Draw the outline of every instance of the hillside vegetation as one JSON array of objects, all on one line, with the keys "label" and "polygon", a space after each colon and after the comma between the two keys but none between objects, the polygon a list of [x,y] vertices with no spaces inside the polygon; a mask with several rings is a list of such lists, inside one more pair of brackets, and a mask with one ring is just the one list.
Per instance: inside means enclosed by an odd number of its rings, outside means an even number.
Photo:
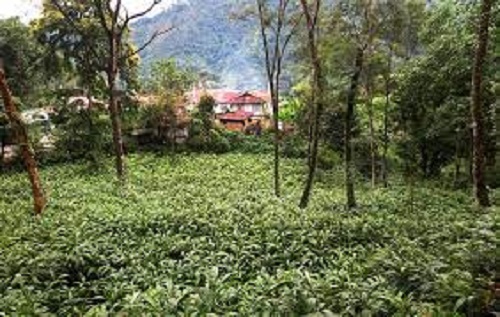
[{"label": "hillside vegetation", "polygon": [[174,58],[178,61],[194,67],[199,70],[208,72],[217,76],[221,86],[237,89],[261,89],[267,87],[264,75],[264,67],[260,58],[257,25],[251,21],[238,18],[243,12],[243,8],[250,2],[246,0],[190,0],[177,3],[162,13],[150,18],[141,19],[133,27],[134,41],[139,44],[145,42],[155,30],[162,29],[172,26],[175,28],[169,34],[152,43],[141,55],[144,70],[152,61],[164,58]]}]

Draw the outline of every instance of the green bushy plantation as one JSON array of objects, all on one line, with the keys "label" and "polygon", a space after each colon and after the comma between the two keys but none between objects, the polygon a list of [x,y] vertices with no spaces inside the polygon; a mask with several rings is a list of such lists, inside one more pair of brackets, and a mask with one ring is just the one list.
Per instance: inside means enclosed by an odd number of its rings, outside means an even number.
[{"label": "green bushy plantation", "polygon": [[0,315],[80,315],[97,316],[120,313],[130,315],[205,315],[209,313],[243,315],[269,313],[275,315],[333,314],[364,315],[463,315],[485,309],[491,299],[488,284],[493,280],[498,262],[498,209],[475,211],[468,193],[451,192],[421,185],[415,189],[414,208],[409,208],[408,188],[396,186],[388,190],[359,187],[359,208],[353,212],[344,212],[341,175],[333,171],[320,173],[310,208],[302,211],[296,207],[303,183],[303,161],[284,160],[284,196],[280,200],[272,195],[271,156],[230,154],[224,155],[135,156],[130,159],[128,188],[121,193],[113,182],[113,171],[93,173],[84,165],[53,166],[44,170],[43,175],[50,197],[49,207],[41,220],[33,219],[28,179],[24,173],[0,176]]}]

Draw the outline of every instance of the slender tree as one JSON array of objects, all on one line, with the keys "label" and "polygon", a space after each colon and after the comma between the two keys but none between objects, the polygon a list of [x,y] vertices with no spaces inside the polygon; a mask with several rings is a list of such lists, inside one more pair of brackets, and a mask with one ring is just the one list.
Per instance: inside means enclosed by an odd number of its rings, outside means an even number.
[{"label": "slender tree", "polygon": [[306,208],[309,202],[317,166],[319,141],[320,135],[320,121],[324,108],[324,81],[322,67],[318,49],[318,23],[321,7],[321,0],[314,0],[310,2],[307,0],[300,0],[302,8],[306,20],[307,32],[307,41],[312,69],[312,95],[313,113],[310,122],[310,134],[308,162],[308,174],[302,196],[299,204],[300,208]]},{"label": "slender tree", "polygon": [[20,147],[23,160],[27,170],[31,184],[34,202],[34,211],[37,216],[41,215],[46,205],[46,199],[44,194],[35,156],[30,144],[27,129],[23,122],[12,97],[12,94],[7,83],[4,71],[0,67],[0,93],[2,97],[7,117],[11,124],[14,131],[15,138]]},{"label": "slender tree", "polygon": [[[366,64],[364,72],[364,88],[366,95],[366,105],[368,114],[370,151],[371,179],[371,184],[373,188],[377,186],[377,148],[378,148],[374,118],[374,109],[373,100],[376,86],[375,83],[375,79],[377,75],[376,70],[376,62],[375,57],[378,46],[375,42],[375,36],[373,35],[367,37],[366,44]],[[373,14],[368,14],[372,10],[369,8],[365,8],[365,17],[369,34],[373,32],[372,25],[382,24],[386,21],[382,21],[382,16],[376,16]],[[372,5],[369,1],[366,5]]]},{"label": "slender tree", "polygon": [[354,187],[354,177],[353,172],[354,168],[353,163],[352,134],[352,130],[354,126],[354,113],[355,109],[357,92],[364,61],[364,48],[358,47],[355,60],[354,70],[351,76],[347,99],[347,109],[345,119],[345,173],[345,183],[346,189],[347,207],[350,209],[355,207],[356,203]]},{"label": "slender tree", "polygon": [[[354,66],[351,76],[347,96],[347,108],[345,118],[345,147],[344,151],[345,161],[346,204],[348,209],[356,208],[356,202],[354,184],[354,169],[352,141],[352,132],[355,123],[354,121],[356,101],[360,83],[360,79],[368,52],[372,51],[375,36],[380,25],[374,15],[377,4],[372,0],[360,0],[353,8],[354,16],[348,17],[349,24],[348,29],[352,30],[350,34],[354,36],[355,55]],[[374,143],[373,136],[374,132],[371,126],[372,148],[372,158],[374,155]],[[357,25],[359,20],[361,20],[361,25]],[[374,162],[372,162],[372,168],[374,168]],[[375,177],[374,171],[371,177]]]},{"label": "slender tree", "polygon": [[387,68],[384,77],[385,100],[383,114],[383,140],[382,163],[382,180],[384,187],[388,188],[388,159],[389,137],[389,109],[390,105],[391,85],[392,63],[393,65],[392,58],[392,48],[389,43],[387,58]]},{"label": "slender tree", "polygon": [[[373,84],[374,76],[373,71],[370,63],[366,66],[365,75],[365,84],[364,82],[366,97],[366,105],[368,114],[369,134],[370,149],[371,165],[371,184],[374,189],[377,183],[377,142],[375,133],[374,112],[373,100],[374,96],[374,82]],[[373,50],[370,49],[367,53],[367,58],[369,61],[371,57],[372,59]]]},{"label": "slender tree", "polygon": [[161,3],[161,0],[154,0],[148,8],[138,13],[131,15],[122,4],[122,0],[110,1],[112,0],[91,0],[90,4],[100,23],[100,27],[105,31],[107,42],[107,46],[104,55],[90,44],[92,43],[88,33],[84,32],[77,24],[72,16],[65,8],[65,3],[60,0],[51,0],[52,4],[57,7],[59,11],[72,28],[80,34],[82,41],[86,42],[91,51],[96,58],[104,60],[106,65],[105,70],[107,81],[109,108],[113,131],[113,140],[115,156],[115,164],[117,175],[120,181],[124,184],[126,177],[125,156],[123,142],[118,93],[118,86],[120,79],[120,66],[128,57],[136,55],[152,43],[155,39],[171,30],[172,28],[155,31],[149,39],[141,46],[136,50],[130,52],[122,50],[125,37],[128,33],[129,25],[134,21],[146,15],[154,9],[157,5]]},{"label": "slender tree", "polygon": [[474,194],[476,200],[479,205],[485,207],[489,206],[490,204],[485,177],[485,122],[483,110],[483,71],[488,49],[489,35],[489,29],[491,16],[492,6],[495,0],[482,0],[481,5],[481,14],[478,21],[477,42],[473,67],[471,101],[472,99],[471,109],[473,133],[473,172]]},{"label": "slender tree", "polygon": [[263,47],[265,58],[266,74],[271,95],[274,135],[274,188],[276,196],[280,197],[279,164],[279,144],[280,140],[279,129],[279,114],[280,84],[283,67],[283,63],[288,45],[291,39],[295,33],[300,22],[300,17],[295,16],[294,2],[289,0],[281,0],[276,4],[276,8],[271,9],[272,6],[268,0],[257,0],[258,12]]},{"label": "slender tree", "polygon": [[[381,175],[383,186],[388,187],[389,170],[388,161],[388,152],[390,141],[390,136],[389,132],[390,128],[389,115],[389,111],[391,103],[391,97],[393,86],[393,81],[392,77],[395,67],[394,58],[396,54],[396,48],[403,45],[403,42],[409,41],[411,43],[411,39],[416,36],[411,34],[419,32],[410,32],[414,29],[419,27],[422,23],[412,18],[409,12],[413,11],[415,15],[419,15],[420,10],[415,10],[407,9],[409,2],[397,0],[386,0],[382,6],[380,2],[378,7],[383,13],[383,19],[380,32],[380,38],[382,41],[381,49],[385,50],[386,59],[383,74],[383,87],[385,99],[383,110],[383,132],[382,143]],[[408,28],[409,30],[405,30],[405,24],[411,24]],[[402,35],[407,31],[408,36]]]}]

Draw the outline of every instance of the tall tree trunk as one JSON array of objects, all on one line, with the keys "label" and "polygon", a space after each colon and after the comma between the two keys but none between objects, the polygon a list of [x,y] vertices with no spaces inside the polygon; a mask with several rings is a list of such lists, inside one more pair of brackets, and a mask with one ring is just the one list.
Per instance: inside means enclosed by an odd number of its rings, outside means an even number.
[{"label": "tall tree trunk", "polygon": [[43,191],[37,164],[34,153],[29,142],[28,132],[13,101],[11,92],[6,81],[5,74],[0,68],[0,90],[4,103],[7,116],[12,125],[15,134],[16,142],[20,145],[23,160],[27,170],[31,184],[34,202],[34,209],[35,215],[41,215],[46,205],[46,199]]},{"label": "tall tree trunk", "polygon": [[493,104],[492,115],[492,120],[493,124],[492,129],[492,133],[494,140],[494,145],[495,153],[494,157],[492,161],[492,165],[493,167],[498,166],[496,165],[500,163],[500,129],[499,131],[500,124],[500,112],[498,111],[499,107],[499,104],[497,99],[497,102]]},{"label": "tall tree trunk", "polygon": [[351,78],[351,84],[348,93],[347,104],[347,108],[345,120],[345,178],[346,188],[347,208],[350,209],[356,207],[356,203],[354,185],[354,177],[353,172],[354,168],[353,164],[352,135],[352,130],[354,126],[354,116],[357,92],[359,83],[359,79],[362,71],[364,58],[364,51],[362,48],[358,48],[356,56],[354,72]]},{"label": "tall tree trunk", "polygon": [[119,181],[123,184],[126,178],[125,171],[124,149],[123,144],[121,121],[117,95],[118,89],[117,90],[118,68],[118,42],[116,34],[114,34],[110,39],[110,45],[111,51],[108,70],[109,98],[109,107],[112,124],[113,134],[113,140],[115,156],[115,165],[117,174]]},{"label": "tall tree trunk", "polygon": [[384,117],[384,131],[383,142],[382,175],[383,183],[384,187],[388,188],[388,160],[387,156],[388,154],[389,138],[389,134],[388,130],[389,120],[388,115],[390,103],[390,80],[392,69],[392,48],[389,48],[387,74],[385,80],[385,94]]},{"label": "tall tree trunk", "polygon": [[280,136],[279,125],[279,95],[280,91],[279,89],[282,64],[282,56],[277,56],[276,59],[275,81],[274,86],[274,91],[272,103],[274,120],[273,121],[275,133],[274,138],[274,183],[275,195],[280,198],[280,182],[279,165],[280,161],[279,154]]},{"label": "tall tree trunk", "polygon": [[[279,145],[280,141],[279,120],[279,101],[278,88],[277,86],[273,88],[276,90],[273,94],[272,99],[273,116],[274,138],[274,189],[276,197],[280,197],[280,192],[279,169]],[[276,78],[276,85],[279,85],[279,80]]]},{"label": "tall tree trunk", "polygon": [[413,214],[414,210],[415,194],[415,184],[414,169],[410,167],[409,170],[409,200],[410,214]]},{"label": "tall tree trunk", "polygon": [[[309,123],[308,128],[308,138],[307,159],[307,166],[310,166],[310,162],[312,154],[313,136],[313,126],[312,121],[315,116],[316,110],[315,112],[314,106],[312,110],[313,111],[308,110],[306,122],[308,122]],[[314,101],[310,98],[309,103],[314,105]]]},{"label": "tall tree trunk", "polygon": [[374,122],[373,99],[373,94],[371,84],[371,76],[368,71],[366,75],[367,79],[366,87],[367,93],[367,107],[369,119],[370,146],[371,168],[371,184],[374,189],[376,187],[377,179],[377,170],[376,166],[377,162],[376,155],[376,148],[375,131]]},{"label": "tall tree trunk", "polygon": [[461,143],[460,136],[460,129],[458,126],[455,131],[455,161],[454,182],[454,187],[457,188],[459,187],[460,179],[460,170],[461,166],[460,161],[460,141]]},{"label": "tall tree trunk", "polygon": [[[283,46],[280,45],[281,41],[284,18],[287,3],[280,1],[277,17],[274,42],[274,49],[271,51],[269,40],[269,36],[266,31],[269,27],[266,21],[267,20],[265,11],[266,5],[264,0],[257,0],[257,4],[259,13],[260,28],[265,56],[266,70],[269,88],[271,93],[271,101],[273,116],[274,140],[274,159],[273,163],[274,185],[275,196],[280,197],[279,163],[279,146],[280,142],[279,119],[279,92],[280,79],[282,68],[282,56],[287,44]],[[286,44],[289,40],[284,40]]]},{"label": "tall tree trunk", "polygon": [[[94,105],[92,99],[92,93],[93,91],[91,82],[92,81],[87,78],[87,89],[88,109],[83,109],[79,111],[78,115],[80,116],[85,115],[88,122],[88,132],[93,133],[94,128],[94,124],[92,116],[92,113]],[[91,155],[90,160],[91,160],[93,164],[97,164],[98,159],[94,152],[89,148],[90,149],[86,149]]]},{"label": "tall tree trunk", "polygon": [[469,130],[468,128],[469,136],[469,140],[470,142],[468,146],[468,150],[467,152],[468,156],[468,160],[467,165],[468,163],[467,169],[468,167],[468,183],[472,185],[474,184],[474,176],[473,178],[474,170],[474,156],[473,151],[474,153],[473,137],[473,133],[472,124]]},{"label": "tall tree trunk", "polygon": [[375,131],[374,127],[373,108],[373,104],[371,100],[371,98],[368,104],[369,110],[369,122],[370,138],[370,142],[371,164],[371,181],[372,187],[376,187],[377,179],[377,167],[376,150]]},{"label": "tall tree trunk", "polygon": [[308,173],[304,190],[303,191],[299,206],[301,208],[305,208],[308,206],[313,185],[317,166],[320,131],[320,123],[323,112],[324,105],[323,102],[323,81],[321,64],[319,55],[318,54],[315,29],[309,28],[308,33],[309,47],[311,56],[311,60],[313,68],[313,94],[312,98],[313,102],[313,115],[311,119],[311,134],[310,151],[308,159]]},{"label": "tall tree trunk", "polygon": [[485,178],[485,132],[483,108],[483,100],[482,95],[483,91],[483,71],[488,48],[489,34],[489,28],[492,6],[494,0],[482,0],[481,13],[478,25],[477,42],[473,69],[472,88],[471,96],[472,102],[471,108],[473,132],[473,172],[474,194],[476,200],[479,205],[485,207],[490,205]]}]

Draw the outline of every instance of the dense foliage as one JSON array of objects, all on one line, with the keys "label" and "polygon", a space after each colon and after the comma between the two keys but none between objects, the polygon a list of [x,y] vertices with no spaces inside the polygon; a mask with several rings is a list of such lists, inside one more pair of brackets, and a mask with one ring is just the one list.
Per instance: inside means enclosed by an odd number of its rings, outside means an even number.
[{"label": "dense foliage", "polygon": [[197,155],[169,157],[135,156],[130,159],[130,179],[128,187],[119,197],[108,173],[88,175],[85,165],[56,166],[43,171],[51,201],[44,219],[30,218],[29,194],[23,174],[2,176],[0,202],[0,311],[7,315],[74,314],[101,315],[105,313],[152,314],[230,313],[246,315],[267,312],[297,315],[316,312],[330,312],[346,314],[421,315],[426,312],[463,314],[485,308],[489,300],[488,283],[498,264],[498,209],[478,212],[470,208],[471,199],[464,193],[453,193],[422,185],[415,193],[415,205],[411,209],[405,187],[396,186],[389,190],[368,191],[360,196],[361,208],[354,213],[344,213],[341,184],[334,172],[322,174],[310,207],[302,212],[296,206],[300,191],[302,162],[286,159],[283,168],[285,189],[283,201],[272,196],[271,156],[230,154],[225,156]]},{"label": "dense foliage", "polygon": [[64,162],[84,159],[92,163],[96,167],[103,163],[103,158],[109,155],[112,143],[111,136],[111,126],[109,118],[105,112],[97,108],[76,110],[68,107],[61,110],[56,119],[58,124],[57,128],[53,133],[56,141],[54,145],[55,149],[50,153],[45,154],[49,159]]},{"label": "dense foliage", "polygon": [[[110,54],[108,35],[101,24],[100,8],[96,3],[77,1],[66,1],[58,3],[44,0],[42,7],[42,15],[30,23],[31,31],[35,36],[38,43],[44,46],[45,50],[44,54],[40,55],[40,59],[60,73],[52,74],[58,78],[60,87],[66,87],[71,82],[89,90],[95,96],[105,94],[107,81],[103,75],[108,68],[106,56]],[[138,89],[137,75],[138,57],[133,54],[135,49],[130,39],[128,29],[126,26],[120,49],[121,53],[117,61],[120,72],[121,85],[129,90]],[[106,11],[109,20],[111,12]],[[68,22],[68,17],[72,18],[72,23]]]},{"label": "dense foliage", "polygon": [[[20,105],[24,108],[31,108],[43,105],[43,90],[46,89],[50,75],[57,72],[54,65],[47,65],[41,56],[44,52],[43,47],[37,41],[29,26],[25,25],[17,18],[8,18],[10,19],[0,20],[0,66],[5,70],[12,93]],[[0,103],[0,109],[3,109],[3,103]]]},{"label": "dense foliage", "polygon": [[[472,17],[477,13],[471,7],[454,5],[450,2],[444,2],[434,8],[434,12],[424,21],[422,39],[426,52],[403,65],[397,75],[398,86],[393,99],[399,105],[393,119],[396,124],[396,129],[406,135],[397,142],[402,156],[406,156],[418,166],[421,173],[427,176],[437,176],[444,167],[452,162],[456,157],[466,159],[470,156],[471,138],[469,111],[472,68],[469,57],[473,55],[474,29]],[[484,112],[488,115],[494,103],[490,83],[484,87]],[[489,136],[486,143],[487,153],[494,152],[494,138]],[[487,115],[486,120],[490,122],[495,119]],[[457,137],[461,141],[458,148],[456,144]],[[487,129],[491,131],[491,122]],[[413,147],[413,152],[407,149]]]}]

